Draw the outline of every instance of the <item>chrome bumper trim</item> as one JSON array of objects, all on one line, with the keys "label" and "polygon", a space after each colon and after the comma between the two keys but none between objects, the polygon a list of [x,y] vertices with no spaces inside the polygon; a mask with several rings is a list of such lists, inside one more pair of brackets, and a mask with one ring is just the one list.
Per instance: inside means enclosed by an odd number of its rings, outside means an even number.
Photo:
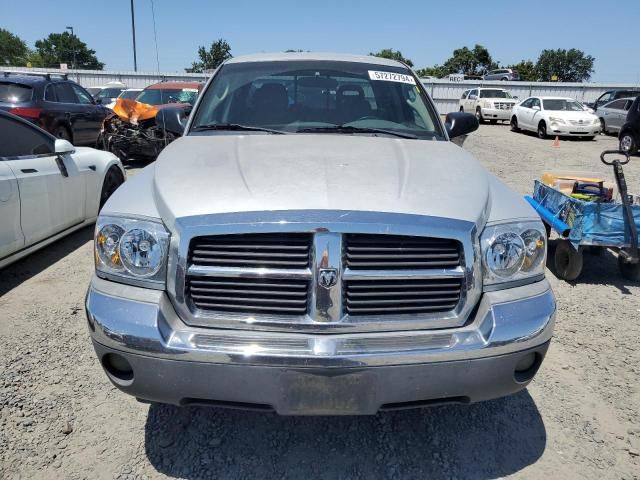
[{"label": "chrome bumper trim", "polygon": [[123,286],[94,277],[87,295],[86,306],[91,335],[95,342],[117,350],[160,358],[211,363],[276,366],[337,367],[399,365],[472,359],[512,353],[538,346],[550,340],[554,324],[556,307],[555,299],[546,280],[530,285],[484,294],[474,316],[462,327],[433,330],[420,330],[365,333],[318,334],[278,332],[269,332],[189,327],[181,321],[167,295],[163,292]]}]

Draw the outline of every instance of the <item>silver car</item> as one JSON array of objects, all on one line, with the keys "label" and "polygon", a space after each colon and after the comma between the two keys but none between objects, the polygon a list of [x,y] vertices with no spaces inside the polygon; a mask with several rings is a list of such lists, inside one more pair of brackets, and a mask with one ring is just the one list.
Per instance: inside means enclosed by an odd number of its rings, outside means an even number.
[{"label": "silver car", "polygon": [[496,69],[488,72],[483,78],[485,80],[491,80],[512,81],[516,81],[520,80],[519,74],[515,70],[509,69]]},{"label": "silver car", "polygon": [[634,101],[634,98],[622,98],[610,102],[602,106],[597,107],[594,112],[600,120],[602,132],[607,133],[617,134],[625,123],[628,111]]},{"label": "silver car", "polygon": [[181,120],[182,110],[165,109],[166,127],[185,134],[164,149],[157,160],[120,188],[102,210],[94,235],[96,267],[86,299],[89,331],[100,363],[115,387],[144,401],[272,410],[284,415],[373,414],[377,411],[445,403],[469,403],[507,395],[525,388],[535,375],[547,351],[554,326],[556,303],[544,272],[547,236],[542,221],[526,201],[487,171],[469,153],[448,140],[479,128],[473,114],[454,112],[443,122],[415,73],[400,62],[375,57],[308,53],[241,56],[224,62],[206,85],[185,126]]}]

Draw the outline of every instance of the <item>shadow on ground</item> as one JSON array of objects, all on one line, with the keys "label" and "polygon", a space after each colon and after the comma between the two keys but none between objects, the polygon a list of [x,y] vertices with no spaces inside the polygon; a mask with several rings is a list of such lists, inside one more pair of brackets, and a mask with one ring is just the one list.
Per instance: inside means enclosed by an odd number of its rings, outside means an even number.
[{"label": "shadow on ground", "polygon": [[516,472],[537,461],[545,450],[546,432],[542,419],[533,400],[526,390],[506,398],[465,406],[447,406],[383,413],[370,417],[282,417],[272,414],[194,407],[184,408],[155,404],[150,406],[145,427],[146,454],[154,468],[168,476],[188,479],[211,478],[311,479],[446,478],[485,479],[505,476]]},{"label": "shadow on ground", "polygon": [[93,226],[87,226],[51,244],[0,270],[0,297],[7,293],[18,286],[65,257],[89,241],[93,239]]}]

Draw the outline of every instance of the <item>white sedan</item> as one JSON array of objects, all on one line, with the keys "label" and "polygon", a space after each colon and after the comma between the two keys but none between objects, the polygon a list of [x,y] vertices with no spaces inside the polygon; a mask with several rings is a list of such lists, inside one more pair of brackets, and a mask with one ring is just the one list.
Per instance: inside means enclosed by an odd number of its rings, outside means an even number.
[{"label": "white sedan", "polygon": [[511,127],[512,131],[527,130],[535,132],[541,139],[550,136],[577,136],[592,139],[601,131],[600,119],[588,110],[583,104],[571,98],[559,97],[530,97],[513,107],[511,118]]},{"label": "white sedan", "polygon": [[0,268],[5,266],[70,233],[94,222],[101,207],[109,197],[125,181],[125,172],[119,159],[111,153],[84,147],[75,147],[66,140],[58,139],[27,121],[14,115],[0,111]]}]

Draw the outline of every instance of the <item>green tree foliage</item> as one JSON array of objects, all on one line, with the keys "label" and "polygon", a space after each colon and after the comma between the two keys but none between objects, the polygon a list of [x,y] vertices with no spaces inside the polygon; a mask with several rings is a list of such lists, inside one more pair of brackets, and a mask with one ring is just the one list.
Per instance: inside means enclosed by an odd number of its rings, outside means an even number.
[{"label": "green tree foliage", "polygon": [[523,60],[516,64],[509,65],[507,68],[517,71],[522,81],[537,81],[537,77],[536,66],[531,60]]},{"label": "green tree foliage", "polygon": [[35,55],[31,55],[31,62],[33,67],[57,67],[62,63],[66,63],[71,68],[95,70],[103,70],[104,64],[97,59],[95,50],[91,49],[75,35],[71,35],[68,31],[62,33],[52,33],[47,37],[41,40],[35,41]]},{"label": "green tree foliage", "polygon": [[25,66],[29,52],[29,51],[25,42],[17,36],[7,30],[0,28],[0,66],[8,65],[15,66]]},{"label": "green tree foliage", "polygon": [[594,71],[593,67],[595,59],[590,55],[585,55],[585,53],[576,49],[571,49],[567,50],[563,49],[551,50],[546,49],[541,52],[536,65],[536,70],[538,78],[543,81],[552,81],[555,75],[558,81],[565,82],[580,82],[589,80]]},{"label": "green tree foliage", "polygon": [[432,76],[437,78],[441,78],[448,75],[444,66],[435,64],[437,65],[420,69],[419,68],[416,72],[419,77],[427,77]]},{"label": "green tree foliage", "polygon": [[445,75],[455,73],[470,75],[482,75],[496,66],[488,50],[488,49],[481,45],[476,44],[472,50],[465,46],[461,48],[454,50],[452,56],[443,64]]},{"label": "green tree foliage", "polygon": [[369,55],[389,59],[396,60],[404,63],[410,67],[413,67],[413,62],[409,59],[404,57],[400,51],[395,51],[392,49],[384,49],[376,53],[369,53]]},{"label": "green tree foliage", "polygon": [[232,57],[231,52],[231,48],[228,42],[223,39],[219,39],[214,42],[213,41],[208,51],[203,45],[198,48],[198,53],[199,61],[193,62],[191,67],[185,69],[186,72],[191,73],[200,73],[209,70],[214,70],[222,63]]}]

